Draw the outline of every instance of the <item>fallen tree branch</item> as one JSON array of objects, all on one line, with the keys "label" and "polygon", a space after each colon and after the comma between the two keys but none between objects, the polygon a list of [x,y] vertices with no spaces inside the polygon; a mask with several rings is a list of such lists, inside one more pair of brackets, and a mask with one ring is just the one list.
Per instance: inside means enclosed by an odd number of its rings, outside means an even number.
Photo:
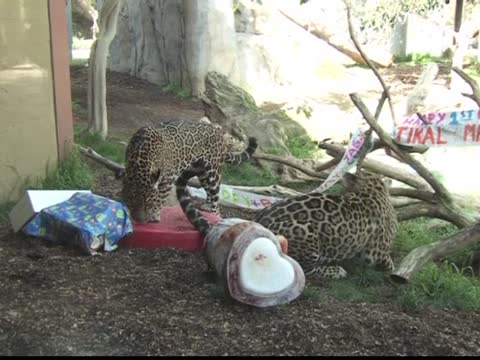
[{"label": "fallen tree branch", "polygon": [[428,261],[435,260],[451,255],[459,251],[476,242],[480,241],[480,224],[476,222],[476,224],[460,231],[448,238],[426,245],[418,247],[410,252],[395,269],[391,275],[391,278],[395,281],[401,283],[405,283],[412,279],[412,278]]},{"label": "fallen tree branch", "polygon": [[[424,179],[417,175],[411,174],[402,169],[384,163],[379,161],[366,158],[363,163],[363,167],[370,171],[375,172],[387,177],[397,180],[417,189],[426,191],[430,189],[430,186],[426,183]],[[319,143],[318,147],[326,150],[329,155],[333,157],[342,157],[346,149],[340,144]]]},{"label": "fallen tree branch", "polygon": [[334,159],[320,165],[317,168],[323,169],[316,171],[311,168],[308,168],[302,164],[295,158],[280,157],[275,155],[259,153],[254,153],[253,158],[259,160],[264,160],[278,162],[284,164],[300,171],[312,177],[318,178],[322,179],[327,177],[328,173],[321,171],[336,165],[340,160]]},{"label": "fallen tree branch", "polygon": [[433,193],[426,191],[422,191],[417,189],[403,188],[390,188],[388,193],[392,196],[398,196],[411,198],[420,200],[428,202],[434,202],[436,201],[435,196]]},{"label": "fallen tree branch", "polygon": [[97,162],[103,165],[108,169],[114,172],[116,178],[119,179],[123,177],[125,170],[125,168],[121,165],[100,155],[91,148],[86,148],[76,144],[75,145],[79,150],[79,151]]},{"label": "fallen tree branch", "polygon": [[461,69],[457,67],[453,67],[452,70],[456,73],[469,85],[472,90],[472,94],[470,94],[462,93],[462,95],[471,99],[476,102],[476,103],[480,108],[480,89],[477,82],[473,79]]},{"label": "fallen tree branch", "polygon": [[391,200],[392,204],[397,211],[401,208],[403,207],[415,205],[421,203],[421,201],[417,200],[413,200],[409,198],[400,198],[392,197]]},{"label": "fallen tree branch", "polygon": [[384,93],[388,100],[392,118],[393,124],[395,125],[397,124],[393,104],[389,90],[383,79],[376,68],[372,62],[368,57],[363,51],[359,44],[354,31],[351,16],[350,4],[348,0],[344,0],[345,6],[346,4],[348,27],[350,36],[353,42],[355,47],[366,63],[374,73],[381,85],[384,91]]},{"label": "fallen tree branch", "polygon": [[438,204],[431,204],[422,202],[422,203],[413,205],[400,208],[397,212],[397,216],[399,221],[404,221],[419,217],[425,217],[436,218],[444,220],[449,222],[460,228],[464,228],[472,224],[472,220],[459,213]]}]

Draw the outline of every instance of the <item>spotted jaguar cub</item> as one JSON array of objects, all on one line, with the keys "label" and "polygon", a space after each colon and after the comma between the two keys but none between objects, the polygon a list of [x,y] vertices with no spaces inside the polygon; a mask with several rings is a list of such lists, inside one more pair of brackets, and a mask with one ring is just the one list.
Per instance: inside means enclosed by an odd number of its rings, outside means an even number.
[{"label": "spotted jaguar cub", "polygon": [[131,217],[137,222],[142,223],[159,221],[161,208],[169,194],[175,177],[183,171],[193,166],[197,169],[200,182],[207,192],[207,202],[210,206],[212,212],[218,213],[218,202],[221,179],[220,170],[225,163],[238,164],[251,158],[257,147],[256,138],[250,137],[248,146],[243,152],[237,153],[231,152],[223,130],[210,124],[175,121],[162,123],[156,127],[148,126],[138,129],[131,138],[126,150],[126,165],[121,192],[121,196],[129,210]]},{"label": "spotted jaguar cub", "polygon": [[390,250],[397,230],[397,218],[389,197],[388,189],[380,177],[374,174],[363,172],[357,176],[347,173],[343,180],[346,190],[341,194],[310,193],[279,201],[257,213],[254,220],[278,235],[282,235],[287,238],[289,255],[299,262],[307,276],[321,278],[338,278],[345,277],[347,273],[341,266],[335,265],[336,262],[359,256],[371,263],[377,265],[385,271],[392,271],[394,267],[390,254]]}]

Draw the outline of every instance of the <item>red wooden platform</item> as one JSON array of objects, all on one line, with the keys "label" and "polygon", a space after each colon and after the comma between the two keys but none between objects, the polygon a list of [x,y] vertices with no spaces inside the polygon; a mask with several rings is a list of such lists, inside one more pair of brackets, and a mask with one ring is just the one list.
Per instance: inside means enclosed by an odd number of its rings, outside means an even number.
[{"label": "red wooden platform", "polygon": [[[180,207],[166,207],[161,210],[161,221],[157,223],[137,224],[133,221],[133,234],[122,239],[119,245],[123,247],[155,248],[170,247],[191,251],[200,251],[203,243],[203,237],[199,231],[194,228],[185,215]],[[210,223],[215,223],[221,220],[220,216],[205,212],[201,212]]]}]

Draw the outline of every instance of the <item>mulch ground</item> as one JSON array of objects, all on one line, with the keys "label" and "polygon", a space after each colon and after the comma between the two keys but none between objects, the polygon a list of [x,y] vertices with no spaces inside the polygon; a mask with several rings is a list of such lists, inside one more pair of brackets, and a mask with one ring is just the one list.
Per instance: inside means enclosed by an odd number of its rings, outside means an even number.
[{"label": "mulch ground", "polygon": [[[320,298],[304,294],[290,304],[266,309],[259,309],[233,302],[224,296],[223,290],[206,270],[206,266],[200,254],[167,249],[136,249],[120,248],[114,252],[97,256],[87,256],[72,248],[13,233],[6,225],[0,228],[0,355],[475,355],[480,354],[480,313],[426,307],[414,312],[406,312],[394,303],[353,303],[327,297]],[[156,122],[170,114],[195,120],[202,116],[201,105],[161,94],[156,86],[121,74],[108,73],[109,113],[113,114],[111,126],[127,133],[143,122]],[[79,103],[85,103],[86,72],[78,69],[72,72],[72,94]],[[120,184],[106,174],[96,185],[95,192],[107,196],[115,195]],[[74,121],[81,122],[86,120],[77,114]]]}]

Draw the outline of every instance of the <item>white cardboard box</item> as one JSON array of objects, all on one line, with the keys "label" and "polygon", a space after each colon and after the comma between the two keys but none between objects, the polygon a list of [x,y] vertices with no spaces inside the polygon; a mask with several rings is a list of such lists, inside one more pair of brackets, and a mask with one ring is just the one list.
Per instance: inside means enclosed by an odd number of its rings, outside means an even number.
[{"label": "white cardboard box", "polygon": [[25,193],[9,214],[10,222],[15,232],[19,231],[37,213],[45,208],[59,203],[68,200],[71,196],[77,192],[88,193],[92,192],[89,190],[27,190]]}]

